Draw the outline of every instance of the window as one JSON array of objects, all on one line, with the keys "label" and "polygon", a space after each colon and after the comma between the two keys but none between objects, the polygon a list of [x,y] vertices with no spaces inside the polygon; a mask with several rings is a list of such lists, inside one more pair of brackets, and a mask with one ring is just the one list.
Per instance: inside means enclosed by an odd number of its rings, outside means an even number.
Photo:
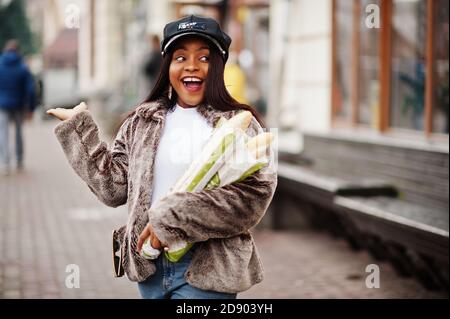
[{"label": "window", "polygon": [[336,63],[335,67],[336,73],[336,79],[335,84],[337,93],[334,100],[333,100],[336,116],[342,118],[348,118],[351,114],[351,69],[352,71],[350,58],[352,55],[352,45],[351,47],[353,25],[352,16],[352,1],[338,1],[336,4],[336,12],[337,32],[336,36],[343,42],[337,47],[336,56]]},{"label": "window", "polygon": [[426,1],[420,0],[405,1],[403,0],[393,0],[391,32],[391,68],[390,127],[401,128],[416,130],[424,130],[425,86],[426,62]]},{"label": "window", "polygon": [[[333,0],[333,34],[332,105],[333,123],[347,123],[358,126],[372,127],[382,132],[394,131],[418,132],[428,137],[432,133],[448,134],[448,72],[449,68],[448,55],[448,38],[449,34],[448,0]],[[378,6],[380,15],[380,28],[369,28],[366,24],[366,18],[372,12],[366,12],[366,7],[374,4]]]},{"label": "window", "polygon": [[364,18],[360,18],[359,29],[359,41],[358,45],[359,67],[357,84],[358,82],[358,123],[369,125],[376,126],[378,122],[379,98],[379,60],[378,55],[379,29],[375,28],[369,28],[366,26],[365,9],[369,4],[373,4],[380,5],[380,1],[368,0],[363,0],[357,14]]},{"label": "window", "polygon": [[434,90],[433,103],[433,131],[437,133],[449,133],[449,2],[446,0],[439,0],[435,2],[434,12],[435,10],[434,25],[434,37],[433,42],[434,62],[433,66],[434,74],[434,82],[436,89]]}]

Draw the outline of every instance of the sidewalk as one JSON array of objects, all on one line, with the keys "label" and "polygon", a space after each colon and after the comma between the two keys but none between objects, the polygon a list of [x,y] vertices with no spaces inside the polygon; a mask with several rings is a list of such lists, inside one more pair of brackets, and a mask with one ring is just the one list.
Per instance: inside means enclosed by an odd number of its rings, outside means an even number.
[{"label": "sidewalk", "polygon": [[[125,278],[115,279],[112,274],[110,250],[111,230],[125,223],[127,216],[126,207],[110,208],[101,204],[69,166],[53,133],[56,121],[41,122],[37,117],[25,127],[25,158],[26,172],[0,178],[0,298],[139,298],[137,286]],[[264,281],[238,296],[241,298],[449,298],[447,293],[434,293],[427,291],[413,280],[398,277],[389,264],[376,262],[365,252],[352,252],[344,241],[334,239],[328,235],[312,232],[307,230],[294,232],[276,232],[260,229],[255,236],[266,272]],[[365,285],[365,266],[374,263],[378,264],[381,272],[379,289],[368,289]],[[80,270],[80,288],[67,288],[65,283],[67,275],[66,266],[72,264],[78,265]]]}]

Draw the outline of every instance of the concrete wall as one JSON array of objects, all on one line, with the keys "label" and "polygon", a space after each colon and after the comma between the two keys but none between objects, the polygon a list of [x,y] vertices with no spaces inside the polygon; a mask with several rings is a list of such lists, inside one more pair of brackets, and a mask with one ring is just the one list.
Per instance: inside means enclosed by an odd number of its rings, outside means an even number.
[{"label": "concrete wall", "polygon": [[[81,5],[82,11],[82,17],[80,25],[79,44],[80,89],[83,94],[88,95],[96,91],[115,85],[119,80],[122,72],[123,64],[121,43],[122,39],[120,12],[121,6],[112,1],[100,0],[95,0],[94,25],[94,38],[91,42],[91,33],[90,27],[91,21],[91,16],[89,13],[89,1],[85,0]],[[91,43],[94,45],[94,60],[95,68],[94,76],[91,76]]]},{"label": "concrete wall", "polygon": [[277,126],[281,129],[292,129],[296,131],[327,131],[330,127],[331,66],[331,36],[332,0],[318,0],[314,1],[306,0],[277,0],[271,2],[271,32],[270,36],[271,64],[271,81],[274,85],[271,91],[269,118],[270,126]]}]

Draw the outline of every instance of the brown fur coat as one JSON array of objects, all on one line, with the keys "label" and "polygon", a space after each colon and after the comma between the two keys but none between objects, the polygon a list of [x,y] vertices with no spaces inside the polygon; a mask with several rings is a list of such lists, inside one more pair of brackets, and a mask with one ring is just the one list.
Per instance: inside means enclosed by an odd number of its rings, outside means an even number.
[{"label": "brown fur coat", "polygon": [[[141,257],[136,251],[137,240],[141,232],[149,221],[161,242],[169,244],[178,239],[196,243],[196,249],[190,266],[185,276],[188,283],[200,289],[231,293],[244,291],[263,279],[263,268],[249,229],[257,224],[265,213],[272,199],[277,183],[277,176],[272,164],[264,168],[243,181],[215,189],[192,193],[177,193],[164,197],[150,209],[153,178],[153,167],[155,155],[164,125],[167,108],[163,101],[141,104],[133,116],[127,119],[120,129],[110,148],[100,140],[98,128],[88,111],[82,112],[56,126],[55,133],[73,169],[87,184],[91,191],[106,205],[115,207],[128,203],[129,216],[127,224],[114,232],[121,243],[123,268],[130,280],[140,282],[145,280],[155,272],[154,263]],[[236,111],[223,112],[206,105],[199,105],[196,110],[214,127],[220,116],[230,118]],[[254,117],[246,132],[252,137],[263,130]]]}]

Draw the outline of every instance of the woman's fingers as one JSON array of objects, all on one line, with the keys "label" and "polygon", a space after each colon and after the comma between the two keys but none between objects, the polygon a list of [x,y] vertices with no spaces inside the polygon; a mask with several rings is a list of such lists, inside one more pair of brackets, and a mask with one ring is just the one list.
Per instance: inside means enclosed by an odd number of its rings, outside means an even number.
[{"label": "woman's fingers", "polygon": [[151,237],[151,243],[153,248],[157,249],[161,249],[162,247],[162,246],[159,240],[155,235],[154,232]]},{"label": "woman's fingers", "polygon": [[149,228],[147,227],[145,227],[145,228],[141,234],[140,234],[137,245],[137,252],[141,253],[140,252],[145,241],[149,236],[150,238],[151,233]]},{"label": "woman's fingers", "polygon": [[76,114],[87,110],[87,106],[85,102],[83,102],[71,109],[59,108],[55,108],[47,110],[46,113],[55,117],[63,121],[69,119]]},{"label": "woman's fingers", "polygon": [[81,112],[87,110],[88,108],[85,102],[81,102],[81,103],[73,108],[74,111],[77,112]]},{"label": "woman's fingers", "polygon": [[157,249],[161,249],[163,245],[162,244],[159,239],[156,235],[150,223],[149,223],[147,227],[149,228],[151,235],[151,243],[153,248]]},{"label": "woman's fingers", "polygon": [[56,108],[54,109],[50,109],[46,111],[46,113],[55,117],[61,120],[65,120],[69,117],[68,110],[67,110],[60,108]]},{"label": "woman's fingers", "polygon": [[141,250],[143,245],[147,239],[150,241],[151,246],[155,249],[160,249],[164,246],[157,237],[155,233],[153,231],[151,224],[147,224],[147,225],[140,235],[137,244],[137,252],[141,253],[140,252]]}]

